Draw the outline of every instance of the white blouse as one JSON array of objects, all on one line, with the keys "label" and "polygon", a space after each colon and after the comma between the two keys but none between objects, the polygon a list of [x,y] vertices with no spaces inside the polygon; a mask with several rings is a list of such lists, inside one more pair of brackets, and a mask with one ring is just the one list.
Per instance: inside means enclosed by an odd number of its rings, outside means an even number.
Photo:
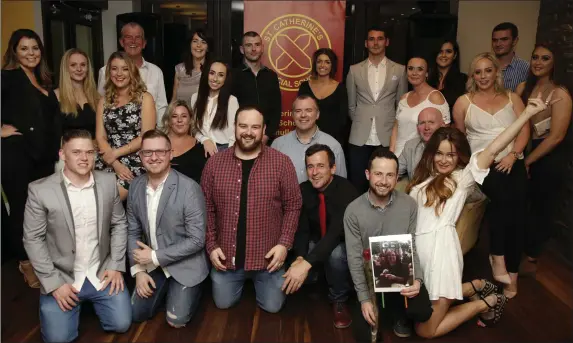
[{"label": "white blouse", "polygon": [[441,112],[444,123],[449,125],[450,121],[450,112],[448,103],[444,101],[444,104],[434,104],[428,99],[433,92],[440,92],[436,90],[432,90],[424,100],[417,105],[412,107],[408,106],[407,98],[411,92],[408,92],[404,98],[399,103],[396,115],[396,119],[398,124],[398,130],[395,149],[394,153],[398,158],[401,154],[406,142],[417,137],[418,135],[417,127],[418,123],[418,114],[424,109],[428,107],[432,107],[437,109]]},{"label": "white blouse", "polygon": [[[207,116],[204,117],[202,128],[196,133],[195,138],[203,144],[207,140],[209,139],[218,144],[227,144],[232,147],[235,141],[235,114],[239,107],[238,101],[236,97],[231,95],[229,99],[227,113],[227,126],[223,129],[212,128],[211,126],[217,110],[218,95],[213,97],[209,97],[206,110]],[[190,104],[193,109],[197,100],[198,93],[192,94]]]}]

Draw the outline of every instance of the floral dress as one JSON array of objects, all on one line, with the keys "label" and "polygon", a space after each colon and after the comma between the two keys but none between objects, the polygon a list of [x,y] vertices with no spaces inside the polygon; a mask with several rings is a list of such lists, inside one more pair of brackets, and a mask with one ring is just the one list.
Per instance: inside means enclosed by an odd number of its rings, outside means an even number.
[{"label": "floral dress", "polygon": [[[108,140],[108,144],[114,149],[116,149],[127,144],[141,134],[142,123],[141,116],[141,103],[131,102],[119,107],[105,107],[103,113],[104,126]],[[134,177],[141,175],[144,171],[139,157],[135,151],[134,153],[120,157],[118,160],[124,165],[133,173]],[[111,166],[107,166],[101,158],[97,158],[95,166],[95,169],[110,172],[115,172]],[[129,185],[128,181],[122,180],[116,175],[118,182],[123,188],[128,189]]]}]

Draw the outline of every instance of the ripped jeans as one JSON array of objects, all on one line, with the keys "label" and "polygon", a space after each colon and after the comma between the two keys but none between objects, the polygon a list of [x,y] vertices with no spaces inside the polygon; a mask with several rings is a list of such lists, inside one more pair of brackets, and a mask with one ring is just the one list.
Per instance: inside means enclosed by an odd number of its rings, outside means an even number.
[{"label": "ripped jeans", "polygon": [[157,268],[149,273],[155,283],[156,287],[151,297],[147,298],[140,297],[134,289],[131,301],[133,322],[139,322],[149,320],[159,311],[161,305],[165,299],[166,321],[174,327],[182,327],[189,321],[195,312],[200,302],[201,290],[201,283],[192,287],[188,287],[181,284],[171,277],[168,280],[161,268]]}]

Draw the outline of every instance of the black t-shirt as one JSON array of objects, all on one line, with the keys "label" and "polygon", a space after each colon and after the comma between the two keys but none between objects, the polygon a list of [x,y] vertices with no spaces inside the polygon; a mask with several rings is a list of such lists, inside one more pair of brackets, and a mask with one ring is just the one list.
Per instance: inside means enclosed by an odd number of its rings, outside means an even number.
[{"label": "black t-shirt", "polygon": [[235,269],[241,269],[244,267],[246,251],[246,233],[247,227],[246,223],[248,191],[248,179],[256,158],[249,160],[241,160],[242,164],[242,178],[241,182],[240,205],[237,229],[236,243],[235,264]]}]

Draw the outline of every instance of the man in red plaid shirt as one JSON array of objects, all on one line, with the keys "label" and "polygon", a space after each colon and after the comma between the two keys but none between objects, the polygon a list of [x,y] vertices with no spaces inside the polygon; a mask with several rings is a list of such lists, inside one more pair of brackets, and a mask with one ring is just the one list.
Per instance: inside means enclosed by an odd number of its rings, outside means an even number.
[{"label": "man in red plaid shirt", "polygon": [[236,141],[234,146],[216,154],[209,159],[203,172],[201,184],[205,195],[207,214],[206,248],[213,266],[211,273],[214,301],[218,308],[229,308],[239,301],[245,280],[250,277],[255,285],[257,303],[263,310],[273,313],[279,312],[284,303],[286,295],[281,289],[284,271],[283,265],[287,255],[287,251],[291,249],[297,228],[302,199],[294,166],[287,156],[261,143],[265,132],[264,117],[256,107],[246,106],[237,111],[235,126]]}]

